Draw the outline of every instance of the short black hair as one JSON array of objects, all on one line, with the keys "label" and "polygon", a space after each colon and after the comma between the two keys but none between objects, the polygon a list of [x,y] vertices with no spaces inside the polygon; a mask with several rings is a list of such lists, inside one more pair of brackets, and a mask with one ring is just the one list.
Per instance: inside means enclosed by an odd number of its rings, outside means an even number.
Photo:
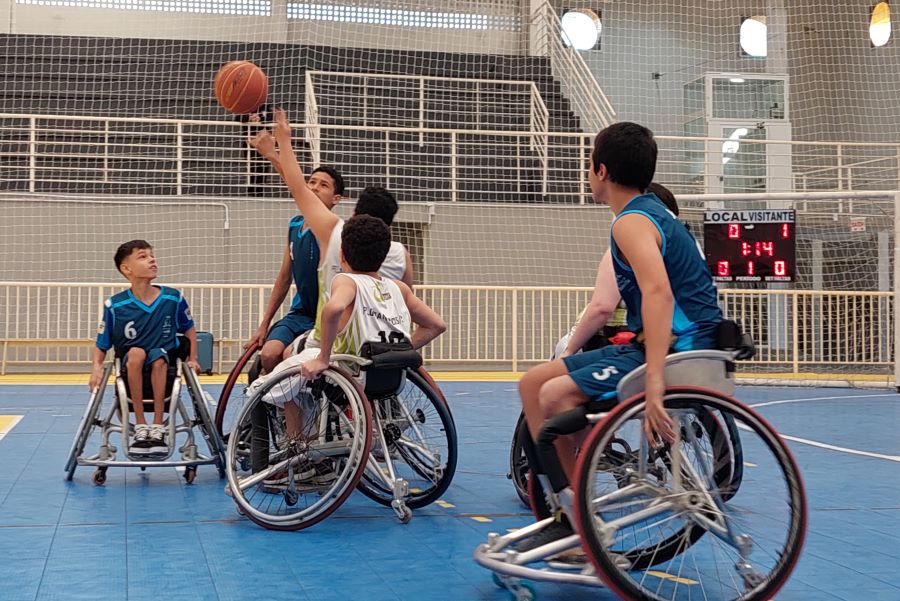
[{"label": "short black hair", "polygon": [[369,215],[381,219],[386,225],[390,226],[398,210],[398,204],[393,194],[383,187],[367,187],[361,193],[355,207],[355,214],[360,215]]},{"label": "short black hair", "polygon": [[114,256],[114,262],[117,270],[121,271],[121,263],[127,258],[136,250],[145,249],[153,249],[152,245],[147,241],[140,239],[135,239],[122,244],[118,247]]},{"label": "short black hair", "polygon": [[334,184],[335,194],[343,196],[345,192],[345,184],[343,176],[335,169],[333,167],[325,165],[321,165],[312,170],[310,176],[318,172],[322,172],[330,176]]},{"label": "short black hair", "polygon": [[651,193],[658,197],[663,203],[675,216],[679,216],[679,208],[674,194],[666,187],[653,181],[646,189],[646,193]]},{"label": "short black hair", "polygon": [[391,235],[389,227],[379,218],[368,215],[356,215],[345,222],[341,237],[341,247],[345,259],[352,270],[359,272],[377,272],[381,266],[387,255],[391,244]]},{"label": "short black hair", "polygon": [[652,180],[655,172],[658,149],[652,133],[648,128],[632,122],[619,122],[611,125],[600,131],[595,138],[591,157],[593,172],[599,171],[600,165],[605,165],[611,181],[622,186],[645,190]]}]

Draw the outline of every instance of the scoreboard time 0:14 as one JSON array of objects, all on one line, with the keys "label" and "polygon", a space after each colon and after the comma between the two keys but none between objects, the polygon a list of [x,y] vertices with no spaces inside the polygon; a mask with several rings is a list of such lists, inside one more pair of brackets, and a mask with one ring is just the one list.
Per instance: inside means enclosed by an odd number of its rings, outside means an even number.
[{"label": "scoreboard time 0:14", "polygon": [[720,282],[794,282],[796,259],[795,237],[796,215],[795,210],[709,210],[704,212],[704,247],[707,264],[714,279]]}]

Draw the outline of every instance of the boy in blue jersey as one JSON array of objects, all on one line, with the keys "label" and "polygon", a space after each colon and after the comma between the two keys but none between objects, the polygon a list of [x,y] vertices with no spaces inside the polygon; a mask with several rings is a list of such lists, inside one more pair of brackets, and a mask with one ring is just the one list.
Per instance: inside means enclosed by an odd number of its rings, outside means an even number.
[{"label": "boy in blue jersey", "polygon": [[[540,444],[541,429],[546,420],[575,408],[591,400],[616,402],[616,386],[625,374],[646,363],[646,404],[644,430],[652,445],[674,440],[673,421],[663,408],[665,356],[671,351],[715,348],[717,326],[723,320],[712,279],[690,233],[654,195],[644,193],[653,178],[656,166],[657,146],[650,130],[634,123],[622,122],[607,127],[596,136],[592,153],[589,181],[595,202],[608,204],[614,215],[610,253],[619,291],[626,304],[628,329],[639,334],[633,344],[606,347],[543,364],[532,369],[521,380],[519,389],[531,436]],[[571,440],[561,437],[555,440],[560,463],[570,482],[573,474],[575,453]],[[541,535],[545,540],[571,534],[571,528],[561,518],[556,529],[548,529]],[[551,484],[567,510],[571,504],[571,489],[557,482]]]},{"label": "boy in blue jersey", "polygon": [[[248,348],[257,343],[261,344],[260,357],[263,369],[269,374],[282,359],[286,348],[299,336],[314,327],[319,294],[317,273],[320,260],[319,244],[302,215],[297,215],[289,222],[287,243],[279,272],[276,278],[266,311],[255,333],[244,347]],[[312,171],[306,184],[328,210],[332,210],[340,201],[345,191],[345,185],[342,175],[330,166],[320,166]],[[296,290],[289,312],[269,330],[271,322],[288,293],[292,279]],[[280,167],[276,157],[273,164]],[[273,146],[266,151],[276,152]]]},{"label": "boy in blue jersey", "polygon": [[[191,344],[186,366],[198,372],[196,329],[187,302],[177,289],[151,284],[158,274],[158,267],[151,244],[143,240],[134,240],[121,244],[113,258],[117,269],[131,284],[131,288],[116,294],[106,300],[92,357],[93,366],[88,388],[93,392],[101,385],[104,359],[109,349],[114,347],[122,361],[135,415],[135,433],[131,448],[131,453],[150,455],[162,454],[168,451],[163,423],[165,387],[168,363],[175,359],[169,355],[178,347],[177,334],[184,334]],[[152,424],[147,424],[143,410],[143,379],[145,371],[149,371],[153,395],[154,416]]]}]

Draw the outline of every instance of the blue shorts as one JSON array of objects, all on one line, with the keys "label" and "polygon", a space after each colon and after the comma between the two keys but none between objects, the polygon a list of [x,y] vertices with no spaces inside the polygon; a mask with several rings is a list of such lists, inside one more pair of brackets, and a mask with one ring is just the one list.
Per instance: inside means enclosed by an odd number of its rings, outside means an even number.
[{"label": "blue shorts", "polygon": [[595,350],[569,356],[563,359],[565,365],[570,375],[580,390],[592,400],[603,400],[615,398],[617,384],[629,372],[643,365],[646,361],[644,350],[642,346],[628,344],[606,346]]},{"label": "blue shorts", "polygon": [[267,336],[266,341],[277,340],[288,346],[300,335],[310,330],[314,327],[314,320],[308,316],[298,311],[290,311],[271,328]]}]

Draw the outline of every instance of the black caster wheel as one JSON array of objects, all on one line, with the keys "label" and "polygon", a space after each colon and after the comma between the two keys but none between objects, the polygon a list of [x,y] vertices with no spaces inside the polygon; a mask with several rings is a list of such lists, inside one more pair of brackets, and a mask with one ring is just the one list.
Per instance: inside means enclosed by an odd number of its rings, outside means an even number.
[{"label": "black caster wheel", "polygon": [[102,468],[98,468],[92,475],[92,479],[93,483],[97,486],[102,486],[106,481],[107,476],[106,475],[106,470]]},{"label": "black caster wheel", "polygon": [[195,481],[197,471],[195,467],[187,467],[183,475],[184,479],[187,484],[191,484]]}]

